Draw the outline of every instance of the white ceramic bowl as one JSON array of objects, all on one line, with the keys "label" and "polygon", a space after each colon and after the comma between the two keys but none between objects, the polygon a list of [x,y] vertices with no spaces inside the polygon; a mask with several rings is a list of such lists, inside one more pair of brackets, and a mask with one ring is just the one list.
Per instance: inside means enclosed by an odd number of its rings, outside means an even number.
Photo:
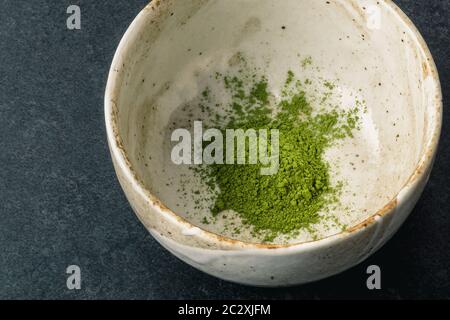
[{"label": "white ceramic bowl", "polygon": [[[155,0],[145,7],[128,29],[116,52],[109,75],[105,98],[105,112],[108,141],[118,179],[130,203],[140,220],[162,245],[179,258],[200,270],[229,281],[260,286],[288,286],[317,280],[343,271],[362,261],[382,246],[398,229],[412,210],[427,182],[437,147],[442,121],[442,100],[437,71],[429,50],[419,33],[402,11],[389,0],[372,1],[340,0],[321,1],[315,0],[192,0]],[[259,243],[249,236],[236,237],[220,232],[220,227],[201,224],[201,215],[192,214],[192,202],[184,199],[186,208],[176,206],[181,197],[172,181],[179,181],[183,169],[174,167],[167,151],[167,132],[169,123],[183,118],[182,105],[199,95],[213,70],[226,70],[227,64],[236,52],[242,52],[256,64],[264,64],[272,94],[276,95],[287,69],[300,70],[299,58],[312,56],[315,66],[304,72],[306,76],[318,79],[338,79],[338,89],[342,100],[357,96],[365,102],[368,111],[362,120],[362,129],[355,137],[327,155],[332,163],[339,163],[339,174],[349,182],[342,198],[348,211],[341,213],[348,229],[322,232],[319,240],[314,240],[304,234],[297,239],[269,244]],[[201,183],[190,177],[193,186],[187,189],[201,188]]]}]

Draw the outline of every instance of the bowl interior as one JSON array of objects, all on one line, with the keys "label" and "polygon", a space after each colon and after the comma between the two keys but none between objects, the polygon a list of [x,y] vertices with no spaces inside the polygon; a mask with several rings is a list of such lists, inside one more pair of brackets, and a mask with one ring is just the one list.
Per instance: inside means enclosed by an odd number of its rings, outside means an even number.
[{"label": "bowl interior", "polygon": [[324,93],[324,82],[331,81],[333,85],[332,103],[344,109],[362,105],[361,129],[351,138],[327,150],[326,157],[332,169],[334,181],[345,181],[339,207],[328,213],[338,220],[339,224],[322,223],[316,226],[314,234],[304,230],[290,240],[279,236],[274,242],[300,242],[331,235],[341,231],[342,227],[356,225],[381,208],[397,194],[414,171],[431,138],[433,119],[432,102],[436,94],[435,83],[431,75],[425,54],[419,45],[417,36],[394,9],[392,5],[383,1],[315,0],[260,0],[232,1],[210,0],[176,1],[165,0],[147,7],[132,27],[135,32],[129,36],[127,46],[123,53],[123,65],[117,66],[118,82],[115,99],[118,111],[118,130],[132,167],[147,188],[169,208],[193,224],[210,231],[244,241],[259,241],[251,232],[241,231],[238,235],[226,225],[232,221],[239,223],[239,215],[228,214],[228,218],[205,223],[204,216],[209,217],[210,200],[196,196],[208,193],[207,188],[187,165],[177,166],[171,160],[171,133],[176,128],[192,128],[192,119],[202,119],[206,116],[200,112],[199,101],[206,85],[214,89],[220,99],[227,100],[211,76],[218,72],[225,73],[234,68],[237,56],[242,56],[253,65],[258,66],[268,80],[270,93],[276,100],[279,96],[288,70],[292,70],[301,81],[312,80],[307,92],[312,100]]}]

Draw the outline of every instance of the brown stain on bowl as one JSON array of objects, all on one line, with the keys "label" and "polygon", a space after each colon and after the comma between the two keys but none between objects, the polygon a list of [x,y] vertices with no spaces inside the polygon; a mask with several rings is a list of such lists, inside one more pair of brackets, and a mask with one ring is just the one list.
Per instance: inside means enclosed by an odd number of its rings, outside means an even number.
[{"label": "brown stain on bowl", "polygon": [[382,208],[374,215],[371,216],[362,222],[346,230],[345,232],[350,233],[352,233],[365,228],[374,223],[377,218],[382,217],[393,211],[396,207],[398,203],[398,202],[397,198],[394,198]]},{"label": "brown stain on bowl", "polygon": [[422,69],[424,77],[425,78],[427,78],[428,77],[430,73],[427,62],[425,61],[423,61],[422,64]]}]

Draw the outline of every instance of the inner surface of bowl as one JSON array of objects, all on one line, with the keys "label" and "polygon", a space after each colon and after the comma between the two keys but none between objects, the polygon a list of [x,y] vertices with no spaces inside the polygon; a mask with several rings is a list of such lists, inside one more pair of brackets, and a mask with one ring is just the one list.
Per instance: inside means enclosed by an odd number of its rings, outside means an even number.
[{"label": "inner surface of bowl", "polygon": [[353,136],[330,148],[326,155],[335,182],[343,181],[340,205],[326,213],[332,217],[314,226],[314,231],[302,230],[293,237],[276,237],[275,243],[295,243],[324,237],[341,232],[342,228],[356,225],[377,211],[394,198],[413,173],[431,137],[429,109],[436,94],[425,54],[421,50],[416,36],[393,8],[384,2],[340,0],[328,1],[306,0],[236,0],[230,1],[210,0],[177,1],[165,0],[146,8],[144,24],[132,38],[122,71],[123,76],[116,102],[119,123],[118,130],[131,165],[148,190],[170,209],[193,224],[209,231],[242,241],[261,242],[258,237],[245,228],[236,232],[229,224],[241,225],[239,215],[232,212],[226,213],[226,218],[209,219],[211,203],[207,187],[188,165],[175,165],[171,159],[171,134],[175,128],[192,128],[192,119],[208,120],[200,110],[199,102],[206,87],[211,88],[226,106],[227,96],[212,76],[218,73],[224,74],[236,67],[236,57],[243,57],[268,79],[268,88],[275,101],[280,97],[286,75],[290,69],[303,82],[308,79],[311,84],[306,91],[316,109],[322,107],[320,98],[326,89],[323,83],[333,83],[333,91],[330,98],[335,106],[347,110],[356,106],[362,108],[360,129]]}]

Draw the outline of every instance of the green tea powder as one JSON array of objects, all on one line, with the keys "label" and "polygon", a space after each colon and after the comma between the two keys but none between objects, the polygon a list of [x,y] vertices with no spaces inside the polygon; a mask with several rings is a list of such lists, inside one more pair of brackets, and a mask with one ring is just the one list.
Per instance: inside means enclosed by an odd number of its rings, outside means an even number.
[{"label": "green tea powder", "polygon": [[[324,158],[324,152],[338,140],[353,136],[352,132],[357,129],[359,117],[357,108],[350,111],[327,110],[323,109],[319,112],[314,111],[303,88],[309,80],[302,82],[296,78],[292,71],[288,72],[281,97],[281,101],[277,101],[269,92],[269,84],[264,76],[247,75],[241,71],[233,76],[220,76],[225,88],[231,96],[231,112],[224,118],[216,115],[217,119],[221,118],[221,129],[269,129],[279,129],[279,171],[273,175],[260,175],[261,164],[217,164],[209,165],[198,170],[206,183],[215,187],[216,193],[211,211],[215,216],[226,210],[232,210],[240,216],[244,224],[251,227],[252,232],[256,235],[263,235],[265,241],[271,241],[279,235],[289,235],[304,229],[309,230],[322,219],[320,212],[330,205],[338,201],[339,184],[332,185],[330,174],[330,166]],[[328,84],[327,89],[332,90],[332,86]]]}]

